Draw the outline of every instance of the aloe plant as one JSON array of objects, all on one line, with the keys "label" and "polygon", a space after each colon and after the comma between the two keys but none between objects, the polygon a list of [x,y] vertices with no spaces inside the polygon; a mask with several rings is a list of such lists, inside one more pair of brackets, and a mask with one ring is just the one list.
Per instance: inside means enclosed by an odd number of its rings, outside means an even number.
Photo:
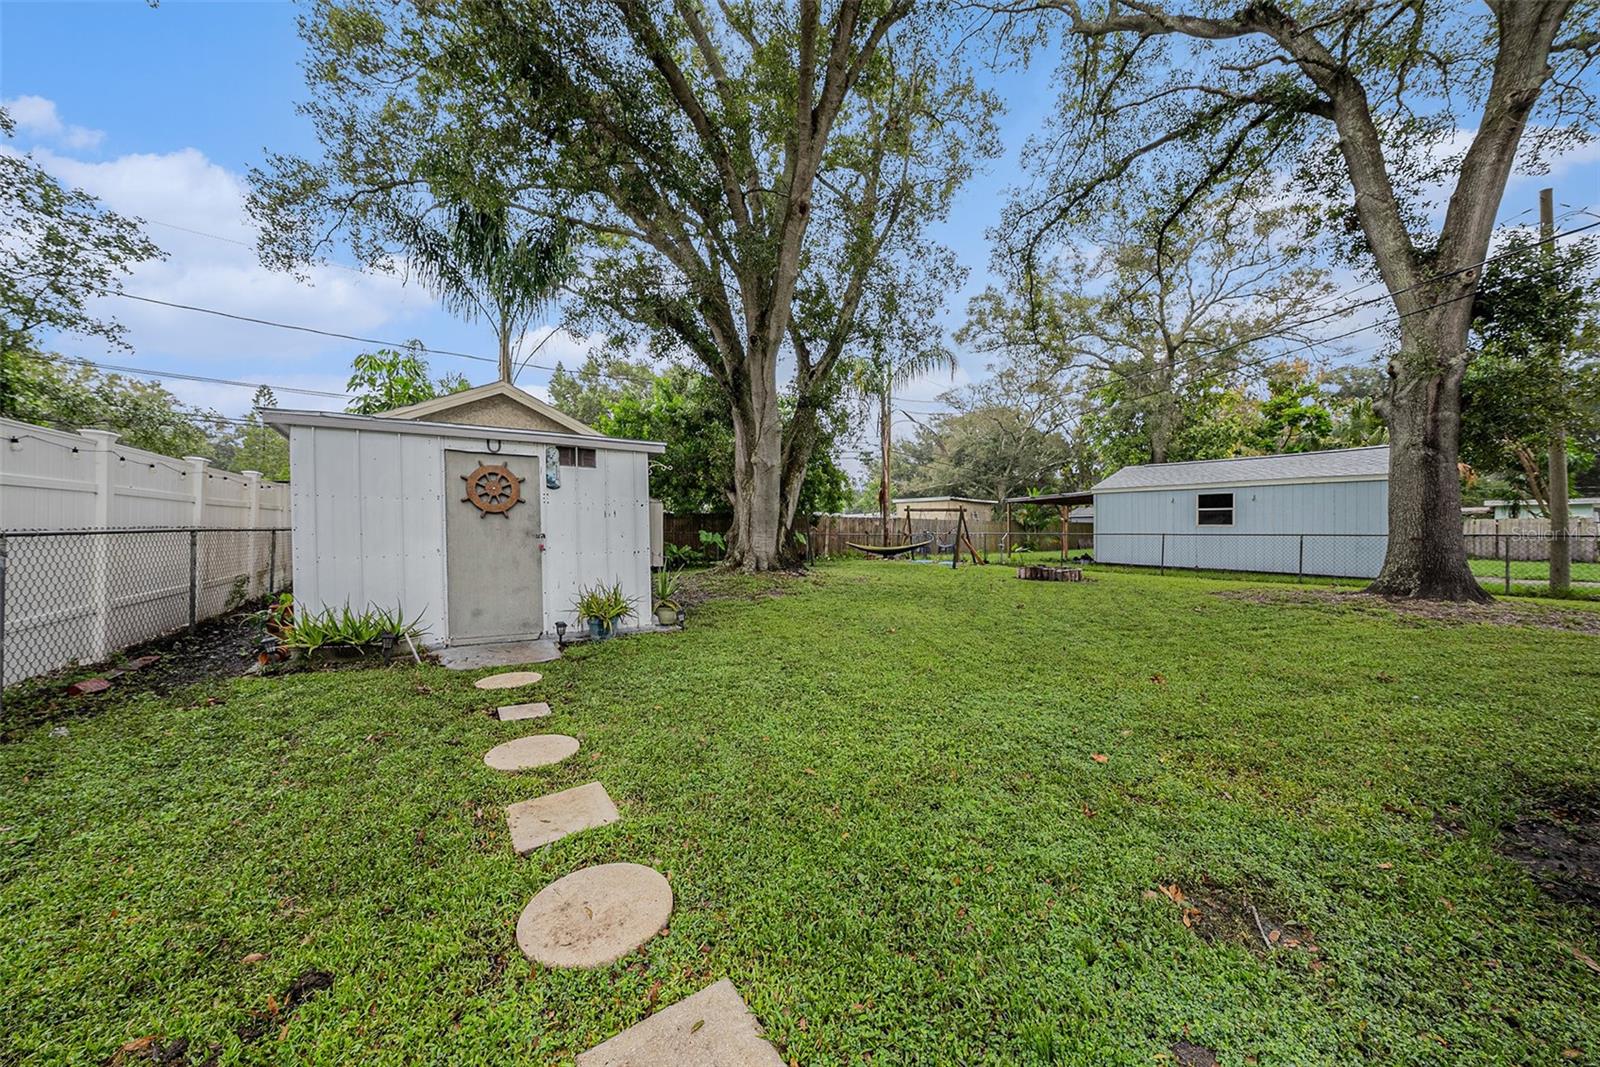
[{"label": "aloe plant", "polygon": [[612,627],[618,619],[634,614],[635,600],[624,593],[620,581],[608,586],[597,583],[594,587],[580,589],[573,606],[582,619],[599,620]]},{"label": "aloe plant", "polygon": [[325,647],[340,647],[363,649],[378,642],[387,635],[408,636],[414,640],[421,637],[420,615],[408,620],[398,605],[393,611],[373,606],[364,611],[354,611],[348,603],[341,608],[328,607],[320,611],[302,610],[296,613],[292,624],[283,633],[280,639],[282,646],[310,654]]},{"label": "aloe plant", "polygon": [[679,605],[675,599],[681,587],[681,576],[680,572],[663,569],[656,572],[653,576],[652,584],[654,597],[657,607],[666,606],[676,609]]}]

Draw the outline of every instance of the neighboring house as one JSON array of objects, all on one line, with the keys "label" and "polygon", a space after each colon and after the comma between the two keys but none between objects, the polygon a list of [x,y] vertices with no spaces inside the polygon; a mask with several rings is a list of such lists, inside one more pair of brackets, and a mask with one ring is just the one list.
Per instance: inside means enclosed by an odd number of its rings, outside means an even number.
[{"label": "neighboring house", "polygon": [[1100,562],[1183,568],[1279,572],[1329,576],[1372,577],[1381,569],[1387,542],[1388,446],[1125,467],[1093,487],[1095,515],[1094,556]]},{"label": "neighboring house", "polygon": [[[1546,518],[1544,509],[1539,503],[1532,501],[1508,500],[1486,500],[1483,505],[1491,510],[1493,518],[1498,520],[1516,518]],[[1581,497],[1569,499],[1569,519],[1595,519],[1600,505],[1600,497]]]},{"label": "neighboring house", "polygon": [[527,638],[553,632],[557,620],[579,625],[573,603],[581,587],[620,582],[638,611],[623,626],[640,626],[649,619],[652,528],[648,462],[663,444],[606,437],[520,389],[498,382],[374,416],[267,408],[259,414],[290,439],[294,586],[297,604],[309,608],[382,606],[419,618],[433,645]]},{"label": "neighboring house", "polygon": [[897,498],[892,503],[891,516],[903,518],[908,510],[914,511],[917,516],[932,519],[948,518],[953,519],[964,509],[969,521],[991,519],[998,502],[992,499],[968,498],[953,496],[933,496],[929,497]]}]

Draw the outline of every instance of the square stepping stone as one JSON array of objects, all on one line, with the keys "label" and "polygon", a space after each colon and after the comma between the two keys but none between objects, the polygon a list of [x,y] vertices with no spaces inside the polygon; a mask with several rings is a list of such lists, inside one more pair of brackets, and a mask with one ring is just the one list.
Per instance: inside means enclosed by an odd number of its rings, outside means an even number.
[{"label": "square stepping stone", "polygon": [[617,809],[601,783],[593,782],[584,785],[509,805],[506,812],[513,848],[518,855],[526,855],[540,847],[582,830],[615,822],[620,817]]},{"label": "square stepping stone", "polygon": [[500,721],[514,721],[546,717],[552,714],[552,710],[547,702],[531,702],[504,706],[497,709],[497,715]]},{"label": "square stepping stone", "polygon": [[783,1067],[783,1061],[775,1048],[762,1037],[761,1027],[730,981],[725,979],[651,1016],[576,1058],[577,1067],[663,1067],[667,1065],[715,1065],[719,1067]]}]

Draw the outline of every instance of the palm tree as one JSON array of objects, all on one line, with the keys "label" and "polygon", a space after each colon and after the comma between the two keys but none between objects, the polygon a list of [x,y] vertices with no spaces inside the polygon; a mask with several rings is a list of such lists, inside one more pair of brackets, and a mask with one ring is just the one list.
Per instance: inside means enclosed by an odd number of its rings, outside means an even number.
[{"label": "palm tree", "polygon": [[916,347],[893,349],[881,335],[874,338],[870,354],[849,361],[846,373],[850,389],[870,405],[876,405],[879,425],[880,479],[878,494],[882,545],[889,545],[889,517],[892,501],[891,477],[893,400],[895,389],[906,385],[918,378],[942,370],[948,370],[953,376],[957,366],[955,355],[937,338]]},{"label": "palm tree", "polygon": [[513,379],[514,345],[575,269],[570,230],[556,222],[539,229],[514,224],[506,208],[487,211],[465,204],[443,208],[449,220],[441,227],[419,222],[410,241],[410,262],[423,281],[450,311],[472,322],[483,317],[494,326],[499,344],[499,378],[509,384]]}]

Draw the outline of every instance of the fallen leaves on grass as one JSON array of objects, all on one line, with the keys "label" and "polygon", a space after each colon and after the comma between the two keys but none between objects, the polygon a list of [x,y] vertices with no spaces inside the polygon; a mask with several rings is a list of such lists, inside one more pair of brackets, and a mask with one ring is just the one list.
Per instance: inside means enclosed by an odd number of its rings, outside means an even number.
[{"label": "fallen leaves on grass", "polygon": [[1582,950],[1575,946],[1571,946],[1570,950],[1575,959],[1581,962],[1589,969],[1597,974],[1600,974],[1600,964]]},{"label": "fallen leaves on grass", "polygon": [[1093,761],[1104,764],[1108,762],[1109,756],[1099,753],[1095,753],[1091,755]]}]

